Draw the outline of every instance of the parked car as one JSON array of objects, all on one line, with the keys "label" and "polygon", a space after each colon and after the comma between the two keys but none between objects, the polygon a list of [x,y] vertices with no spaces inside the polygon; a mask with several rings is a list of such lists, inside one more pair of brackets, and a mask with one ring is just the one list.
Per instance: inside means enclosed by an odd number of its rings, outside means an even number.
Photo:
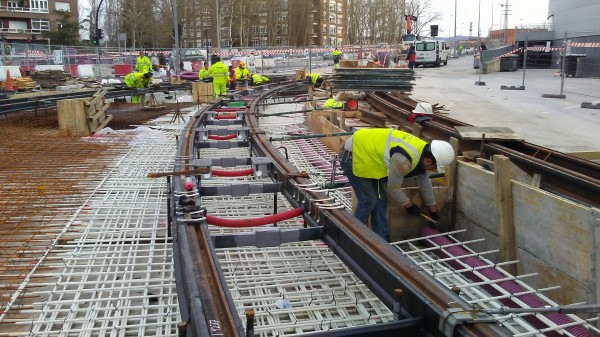
[{"label": "parked car", "polygon": [[277,62],[284,62],[287,57],[285,53],[278,53],[274,55],[274,61]]}]

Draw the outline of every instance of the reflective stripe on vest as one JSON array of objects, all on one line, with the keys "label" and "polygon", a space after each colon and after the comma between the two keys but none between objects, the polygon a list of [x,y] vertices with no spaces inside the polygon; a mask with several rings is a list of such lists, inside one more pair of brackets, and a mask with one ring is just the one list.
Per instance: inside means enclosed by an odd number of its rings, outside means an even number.
[{"label": "reflective stripe on vest", "polygon": [[390,161],[390,150],[398,146],[405,151],[410,158],[411,162],[411,171],[415,169],[420,161],[423,150],[428,143],[408,133],[391,129],[360,129],[354,133],[352,142],[353,152],[353,173],[358,177],[377,179],[383,178],[389,175]]}]

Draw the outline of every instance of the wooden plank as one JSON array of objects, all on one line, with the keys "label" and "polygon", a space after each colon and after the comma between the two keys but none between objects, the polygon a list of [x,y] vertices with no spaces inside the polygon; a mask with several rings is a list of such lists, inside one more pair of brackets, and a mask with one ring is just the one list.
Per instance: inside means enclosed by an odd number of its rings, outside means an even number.
[{"label": "wooden plank", "polygon": [[94,105],[103,99],[106,93],[106,91],[104,90],[100,90],[96,92],[90,99],[86,100],[85,105],[89,106],[93,106]]},{"label": "wooden plank", "polygon": [[[420,229],[428,224],[426,220],[419,216],[419,217],[407,214],[405,208],[394,203],[388,191],[387,198],[388,202],[387,213],[391,241],[398,241],[418,237]],[[441,215],[442,222],[438,227],[443,231],[450,229],[447,226],[450,210],[446,201],[451,197],[451,188],[446,186],[434,186],[433,190],[439,214]],[[403,187],[402,190],[409,199],[414,203],[420,206],[427,215],[428,213],[428,207],[424,206],[421,197],[420,189],[417,187]]]},{"label": "wooden plank", "polygon": [[[340,128],[336,126],[331,124],[324,116],[319,116],[314,119],[314,123],[311,123],[311,131],[315,133],[331,133],[344,132]],[[338,136],[336,137],[325,137],[320,139],[332,152],[337,153],[342,145],[350,136]]]},{"label": "wooden plank", "polygon": [[485,134],[485,140],[493,140],[516,141],[523,141],[524,139],[516,134],[514,131],[509,128],[505,127],[487,127],[465,126],[456,126],[455,128],[460,135],[462,139],[469,140],[482,140],[482,134]]},{"label": "wooden plank", "polygon": [[97,127],[92,131],[95,132],[102,130],[100,129],[102,129],[112,120],[113,116],[114,115],[107,115],[107,118]]},{"label": "wooden plank", "polygon": [[343,130],[345,130],[345,111],[340,111],[339,114],[339,128]]},{"label": "wooden plank", "polygon": [[342,112],[343,112],[345,118],[358,118],[363,114],[359,111],[345,111],[337,109],[328,109],[324,110],[318,110],[310,112],[313,118],[320,116],[329,117],[330,115],[330,111],[334,111],[336,112],[337,116],[341,116]]},{"label": "wooden plank", "polygon": [[576,157],[592,161],[600,161],[600,151],[579,151],[575,152],[567,152],[567,154],[572,155]]},{"label": "wooden plank", "polygon": [[[457,172],[457,160],[454,160],[448,168],[446,176],[448,180],[446,184],[452,188],[452,194],[451,217],[451,222],[452,230],[456,222],[457,209],[456,200],[457,178],[458,177]],[[455,156],[458,156],[459,143],[457,138],[451,137],[449,141],[450,144],[454,150]]]},{"label": "wooden plank", "polygon": [[[93,116],[88,117],[89,121],[95,121],[99,119],[103,116],[105,115],[106,110],[110,107],[110,103],[106,103],[101,109],[96,112]],[[87,115],[89,116],[89,114]]]},{"label": "wooden plank", "polygon": [[90,132],[87,121],[87,117],[85,109],[85,99],[70,99],[66,100],[61,100],[57,101],[57,109],[59,128],[62,133],[73,136],[86,136],[90,134]]},{"label": "wooden plank", "polygon": [[[500,249],[499,262],[516,261],[515,228],[514,230],[513,208],[512,191],[510,173],[510,162],[507,157],[500,155],[494,155],[494,176],[497,214],[498,220],[498,232]],[[516,275],[516,264],[504,265],[504,269],[513,275]]]},{"label": "wooden plank", "polygon": [[358,60],[340,60],[340,62],[339,64],[341,68],[357,68],[358,66]]},{"label": "wooden plank", "polygon": [[417,123],[413,123],[412,126],[412,135],[416,137],[421,138],[422,130],[423,129],[422,126]]},{"label": "wooden plank", "polygon": [[296,80],[301,80],[306,78],[306,70],[304,69],[300,70],[296,70],[295,79]]}]

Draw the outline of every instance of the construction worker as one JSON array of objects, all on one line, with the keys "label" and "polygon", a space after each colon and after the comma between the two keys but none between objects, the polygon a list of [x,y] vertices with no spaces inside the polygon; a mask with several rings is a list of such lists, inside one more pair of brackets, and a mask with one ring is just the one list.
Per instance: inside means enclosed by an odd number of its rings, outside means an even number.
[{"label": "construction worker", "polygon": [[321,86],[322,82],[323,84],[323,78],[319,75],[321,74],[310,74],[306,76],[307,81],[308,79],[309,84],[316,86]]},{"label": "construction worker", "polygon": [[[141,88],[148,87],[150,80],[152,76],[151,72],[142,73],[138,72],[136,73],[131,73],[125,77],[125,83],[127,87],[132,88]],[[131,103],[138,103],[139,96],[135,95],[131,95]],[[145,100],[145,94],[142,97],[142,104]]]},{"label": "construction worker", "polygon": [[219,55],[215,56],[215,61],[209,70],[213,77],[213,81],[214,97],[217,98],[222,95],[226,95],[226,87],[229,82],[227,67],[221,62],[221,59]]},{"label": "construction worker", "polygon": [[208,62],[204,62],[204,66],[199,72],[199,80],[201,81],[209,78],[213,76],[211,75]]},{"label": "construction worker", "polygon": [[337,68],[339,67],[339,61],[341,57],[341,54],[337,47],[336,47],[334,51],[332,53],[332,58],[334,62],[334,67]]},{"label": "construction worker", "polygon": [[152,65],[150,61],[143,51],[140,51],[136,63],[135,70],[139,72],[140,73],[145,73],[151,70],[152,69]]},{"label": "construction worker", "polygon": [[249,73],[248,69],[245,68],[246,64],[242,61],[236,69],[235,72],[235,76],[236,80],[240,87],[245,87],[246,82],[245,82],[249,77]]},{"label": "construction worker", "polygon": [[341,109],[343,108],[343,104],[342,102],[338,102],[330,95],[329,99],[325,101],[324,107],[326,108],[335,109]]},{"label": "construction worker", "polygon": [[233,65],[229,65],[228,69],[229,75],[229,89],[232,91],[236,90],[235,89],[236,84],[235,75],[235,70],[233,67]]},{"label": "construction worker", "polygon": [[387,200],[383,183],[383,179],[387,178],[387,190],[398,205],[404,207],[410,215],[421,216],[421,209],[407,198],[401,189],[404,178],[416,177],[424,203],[429,209],[430,218],[436,221],[440,220],[431,182],[428,176],[428,171],[449,165],[455,160],[454,150],[448,142],[434,140],[430,144],[408,133],[392,129],[373,129],[359,129],[346,141],[340,150],[339,155],[341,166],[355,192],[358,202],[354,213],[355,217],[366,224],[370,215],[373,231],[385,240],[389,241],[389,234],[386,213]]},{"label": "construction worker", "polygon": [[256,74],[250,74],[251,84],[256,86],[257,85],[264,84],[270,81],[269,80],[267,77]]}]

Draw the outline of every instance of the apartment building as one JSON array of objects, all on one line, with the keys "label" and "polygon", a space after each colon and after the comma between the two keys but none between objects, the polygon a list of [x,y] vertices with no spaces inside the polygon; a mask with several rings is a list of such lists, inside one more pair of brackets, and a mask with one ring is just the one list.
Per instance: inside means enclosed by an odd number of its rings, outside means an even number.
[{"label": "apartment building", "polygon": [[59,28],[60,24],[56,10],[63,10],[73,12],[73,18],[77,20],[78,14],[77,0],[0,0],[0,32],[6,35],[7,42],[22,43],[33,39],[33,43],[46,43],[41,34],[46,31],[55,30]]},{"label": "apartment building", "polygon": [[[226,48],[248,47],[259,48],[270,46],[292,46],[303,47],[311,45],[315,47],[332,46],[340,46],[344,43],[346,36],[346,0],[247,0],[243,2],[235,2],[231,0],[219,0],[219,19],[221,47]],[[189,48],[199,48],[216,47],[217,35],[216,26],[217,26],[215,1],[193,0],[196,8],[192,13],[185,13],[182,46]]]}]

